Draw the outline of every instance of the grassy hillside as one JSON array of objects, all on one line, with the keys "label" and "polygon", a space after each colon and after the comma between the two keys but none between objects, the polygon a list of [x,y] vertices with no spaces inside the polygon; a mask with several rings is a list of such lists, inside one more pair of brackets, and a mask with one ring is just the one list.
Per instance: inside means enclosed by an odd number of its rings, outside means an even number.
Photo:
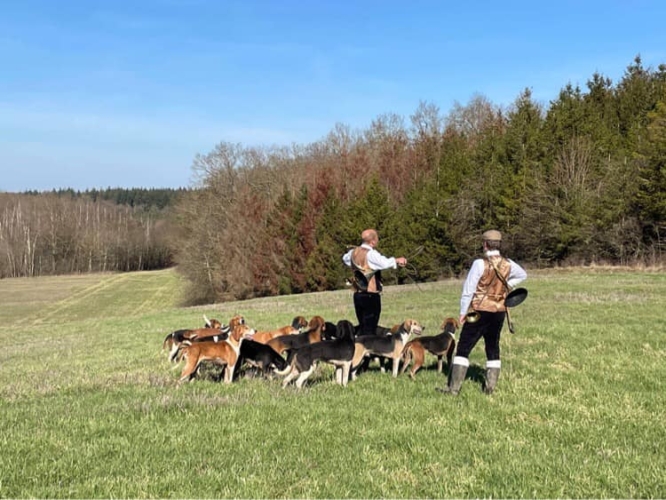
[{"label": "grassy hillside", "polygon": [[[662,476],[666,463],[661,447],[665,441],[666,319],[666,273],[623,269],[581,269],[530,273],[528,300],[513,312],[517,334],[502,334],[503,369],[496,394],[488,398],[479,391],[484,359],[482,343],[473,351],[468,378],[458,398],[445,397],[434,390],[445,378],[435,372],[434,357],[412,382],[406,375],[394,379],[373,369],[344,389],[332,383],[332,370],[322,366],[304,390],[281,389],[280,380],[242,379],[230,386],[203,379],[178,387],[178,369],[173,370],[161,348],[163,337],[172,330],[202,324],[202,314],[225,321],[235,314],[243,314],[251,325],[264,329],[288,324],[295,315],[321,315],[331,321],[354,317],[349,291],[272,298],[180,309],[182,282],[173,271],[0,280],[0,339],[5,347],[0,354],[0,410],[4,427],[0,437],[0,497],[104,498],[111,497],[357,498],[512,497],[666,497]],[[388,288],[384,296],[383,325],[414,317],[426,325],[425,335],[435,334],[444,317],[457,315],[460,280]]]}]

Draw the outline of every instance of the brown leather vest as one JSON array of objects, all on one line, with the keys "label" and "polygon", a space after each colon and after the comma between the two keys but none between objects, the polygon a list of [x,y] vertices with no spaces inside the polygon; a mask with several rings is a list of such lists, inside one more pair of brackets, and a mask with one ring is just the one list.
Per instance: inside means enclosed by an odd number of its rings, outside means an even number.
[{"label": "brown leather vest", "polygon": [[351,258],[352,268],[354,271],[354,276],[353,285],[356,291],[366,291],[372,293],[376,293],[382,291],[381,276],[380,271],[373,270],[368,266],[367,257],[368,249],[360,246],[352,250]]},{"label": "brown leather vest", "polygon": [[[497,275],[488,258],[484,258],[484,271],[477,285],[472,301],[472,308],[477,311],[498,312],[506,311],[504,300],[508,292],[502,281]],[[507,280],[510,273],[510,262],[506,259],[499,256],[497,257],[491,257],[494,261],[501,275]]]}]

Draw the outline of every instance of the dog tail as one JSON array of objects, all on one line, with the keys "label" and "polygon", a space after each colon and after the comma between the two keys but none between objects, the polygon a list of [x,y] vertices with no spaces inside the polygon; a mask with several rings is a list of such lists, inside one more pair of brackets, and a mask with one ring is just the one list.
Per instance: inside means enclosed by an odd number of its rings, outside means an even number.
[{"label": "dog tail", "polygon": [[285,361],[285,365],[284,369],[280,370],[276,367],[273,372],[280,376],[284,376],[290,373],[295,362],[295,355],[294,358],[289,362]]},{"label": "dog tail", "polygon": [[163,343],[162,350],[171,349],[171,346],[173,342],[174,336],[174,332],[170,332],[164,339]]},{"label": "dog tail", "polygon": [[190,346],[191,348],[192,344],[189,340],[185,340],[179,345],[178,349],[174,355],[174,363],[180,363],[184,359],[186,359],[189,354]]}]

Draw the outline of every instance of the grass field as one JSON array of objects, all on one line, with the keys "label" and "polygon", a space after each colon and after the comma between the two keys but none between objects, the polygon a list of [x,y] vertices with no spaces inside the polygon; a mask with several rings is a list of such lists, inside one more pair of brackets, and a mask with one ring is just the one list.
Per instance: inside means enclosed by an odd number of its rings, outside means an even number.
[{"label": "grass field", "polygon": [[[406,375],[395,379],[374,369],[343,388],[332,383],[332,370],[322,366],[302,391],[281,388],[280,380],[242,379],[229,386],[204,378],[178,387],[179,370],[173,370],[161,349],[163,337],[172,330],[201,325],[203,314],[226,321],[235,314],[243,314],[251,325],[261,329],[287,325],[295,315],[321,315],[332,321],[353,317],[350,291],[279,297],[181,309],[183,283],[174,271],[0,280],[0,341],[0,410],[2,417],[0,465],[0,498],[465,498],[469,497],[538,498],[666,498],[666,412],[666,273],[660,271],[594,268],[532,272],[525,285],[531,292],[526,302],[512,312],[517,334],[502,333],[502,372],[496,393],[489,397],[479,390],[485,361],[482,343],[473,352],[468,377],[457,399],[434,391],[446,381],[436,373],[434,357],[412,382]],[[384,294],[382,324],[391,325],[413,316],[426,325],[425,335],[433,335],[444,318],[457,315],[461,281],[452,281],[388,288]]]}]

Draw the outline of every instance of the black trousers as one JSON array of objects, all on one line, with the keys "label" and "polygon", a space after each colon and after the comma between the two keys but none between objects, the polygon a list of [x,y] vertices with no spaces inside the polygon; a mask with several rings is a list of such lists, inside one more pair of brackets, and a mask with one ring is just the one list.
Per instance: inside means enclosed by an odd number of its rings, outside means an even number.
[{"label": "black trousers", "polygon": [[488,312],[480,311],[480,319],[475,323],[471,323],[465,322],[462,329],[456,351],[456,356],[467,358],[482,336],[485,344],[486,360],[500,360],[500,335],[505,317],[506,312]]},{"label": "black trousers", "polygon": [[355,292],[353,296],[355,311],[360,328],[359,335],[375,335],[381,313],[381,296],[379,293],[359,292]]}]

